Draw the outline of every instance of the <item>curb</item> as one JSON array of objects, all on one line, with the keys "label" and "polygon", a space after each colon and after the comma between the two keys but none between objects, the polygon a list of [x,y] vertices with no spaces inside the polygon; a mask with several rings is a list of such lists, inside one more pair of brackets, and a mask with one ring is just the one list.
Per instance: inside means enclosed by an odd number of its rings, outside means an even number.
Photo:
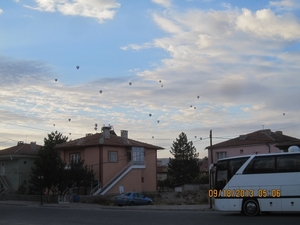
[{"label": "curb", "polygon": [[57,203],[49,203],[51,204],[46,203],[42,205],[41,205],[37,202],[5,201],[0,201],[0,205],[8,205],[36,207],[53,208],[75,209],[94,210],[141,210],[162,211],[215,211],[215,209],[213,208],[209,208],[209,206],[205,205],[201,206],[201,205],[196,206],[192,205],[158,205],[136,206],[105,206],[96,204],[82,203],[61,204]]}]

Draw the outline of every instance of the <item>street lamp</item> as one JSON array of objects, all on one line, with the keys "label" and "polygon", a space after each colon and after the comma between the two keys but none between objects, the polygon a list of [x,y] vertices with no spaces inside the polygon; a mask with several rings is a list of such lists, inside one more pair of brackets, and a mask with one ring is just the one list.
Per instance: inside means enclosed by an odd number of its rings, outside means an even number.
[{"label": "street lamp", "polygon": [[39,184],[40,182],[41,194],[41,205],[43,205],[43,191],[42,182],[44,178],[42,175],[40,176],[38,176]]}]

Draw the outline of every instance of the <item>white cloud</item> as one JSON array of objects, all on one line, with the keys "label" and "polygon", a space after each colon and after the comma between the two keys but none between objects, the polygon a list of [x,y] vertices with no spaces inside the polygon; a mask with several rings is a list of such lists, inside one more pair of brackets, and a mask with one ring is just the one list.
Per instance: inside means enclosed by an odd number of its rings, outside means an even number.
[{"label": "white cloud", "polygon": [[258,37],[265,38],[282,38],[288,40],[296,40],[300,38],[300,25],[296,17],[291,14],[275,15],[275,13],[269,9],[258,10],[254,15],[249,9],[243,9],[243,13],[237,18],[236,24],[236,28],[248,33],[252,34]]},{"label": "white cloud", "polygon": [[163,30],[169,33],[181,33],[182,31],[181,27],[175,23],[177,22],[163,17],[156,14],[153,15],[154,20],[159,27]]},{"label": "white cloud", "polygon": [[172,0],[153,0],[151,1],[157,4],[161,5],[167,8],[168,7],[170,7],[172,3]]},{"label": "white cloud", "polygon": [[[216,120],[213,115],[217,115],[231,123],[230,115],[234,112],[236,108],[247,113],[256,114],[253,119],[258,121],[263,113],[275,114],[280,104],[288,104],[276,100],[275,95],[280,95],[278,91],[288,99],[292,99],[287,92],[282,90],[289,86],[295,86],[295,82],[289,83],[293,79],[300,79],[296,74],[300,67],[296,62],[299,57],[299,53],[281,53],[285,47],[291,44],[290,40],[299,40],[300,35],[298,25],[294,16],[286,14],[278,16],[269,10],[260,10],[254,16],[250,10],[242,10],[235,9],[223,11],[210,11],[192,10],[181,13],[173,11],[165,12],[159,15],[155,13],[153,17],[159,28],[163,29],[166,33],[165,37],[154,39],[152,45],[169,53],[169,57],[162,60],[160,65],[153,70],[140,71],[138,75],[149,80],[164,79],[164,92],[172,96],[179,96],[176,103],[169,101],[169,106],[195,104],[197,111],[203,107],[184,97],[188,92],[190,96],[201,94],[201,103],[216,104],[220,106],[215,109],[221,113],[209,114],[205,113],[205,122],[214,124],[213,120]],[[173,116],[178,119],[193,115],[189,112]],[[294,97],[298,91],[293,88]],[[281,74],[290,74],[284,76]]]},{"label": "white cloud", "polygon": [[51,12],[59,12],[65,15],[81,16],[86,17],[96,18],[98,22],[101,23],[108,19],[112,19],[115,15],[116,11],[121,5],[114,0],[70,0],[72,1],[66,0],[35,0],[37,7],[27,6],[26,7],[37,10]]},{"label": "white cloud", "polygon": [[1,10],[0,8],[0,14],[4,13],[3,12],[2,8]]},{"label": "white cloud", "polygon": [[300,4],[298,0],[283,0],[279,1],[270,1],[269,4],[271,6],[278,7],[276,8],[283,9],[292,9],[299,8],[300,6]]}]

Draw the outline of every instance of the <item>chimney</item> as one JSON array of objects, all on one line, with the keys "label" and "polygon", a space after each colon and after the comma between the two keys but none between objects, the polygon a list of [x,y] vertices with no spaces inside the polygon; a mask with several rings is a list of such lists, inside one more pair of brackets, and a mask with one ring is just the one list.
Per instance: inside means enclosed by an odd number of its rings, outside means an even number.
[{"label": "chimney", "polygon": [[36,142],[31,142],[30,145],[30,149],[33,151],[37,150],[36,149]]},{"label": "chimney", "polygon": [[121,137],[125,139],[128,139],[128,131],[126,130],[121,130]]},{"label": "chimney", "polygon": [[22,141],[18,141],[17,147],[18,146],[23,145],[25,143]]},{"label": "chimney", "polygon": [[271,130],[269,129],[265,129],[264,131],[263,129],[261,133],[268,135],[271,135]]},{"label": "chimney", "polygon": [[281,131],[275,131],[275,134],[278,135],[283,135],[283,132]]},{"label": "chimney", "polygon": [[247,138],[247,134],[245,135],[240,135],[239,138],[241,140],[246,140]]},{"label": "chimney", "polygon": [[109,125],[110,126],[105,126],[105,124],[102,128],[102,132],[104,136],[104,138],[110,138],[110,134],[111,126]]}]

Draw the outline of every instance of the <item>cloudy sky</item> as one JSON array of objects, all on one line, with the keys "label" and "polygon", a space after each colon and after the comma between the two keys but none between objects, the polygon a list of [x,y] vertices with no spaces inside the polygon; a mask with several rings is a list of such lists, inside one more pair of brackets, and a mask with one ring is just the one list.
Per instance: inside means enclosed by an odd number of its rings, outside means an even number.
[{"label": "cloudy sky", "polygon": [[[128,130],[130,138],[167,148],[158,152],[158,157],[170,157],[169,148],[181,132],[185,132],[203,158],[207,153],[205,147],[209,146],[209,130],[213,132],[213,144],[262,129],[281,130],[285,134],[300,138],[300,2],[296,0],[242,0],[145,0],[141,1],[129,0],[6,0],[0,2],[0,150],[16,145],[18,141],[30,142],[35,141],[42,146],[44,137],[49,133],[57,130],[72,139],[83,137],[88,133],[100,132],[102,125],[112,125],[116,133],[120,135],[120,130]],[[94,130],[97,123],[98,131]]]}]

